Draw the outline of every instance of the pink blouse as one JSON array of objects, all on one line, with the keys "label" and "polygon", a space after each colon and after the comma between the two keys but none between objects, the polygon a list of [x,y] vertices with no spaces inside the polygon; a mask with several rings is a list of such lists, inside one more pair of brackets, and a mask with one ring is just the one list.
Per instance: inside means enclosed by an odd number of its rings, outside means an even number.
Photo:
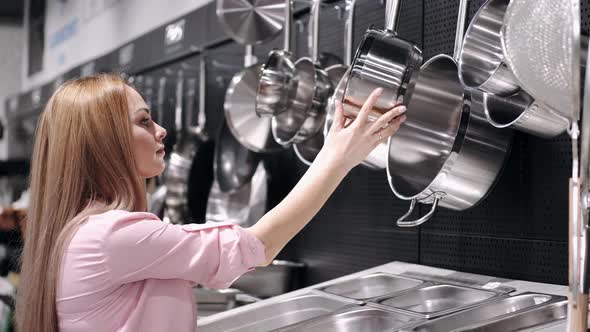
[{"label": "pink blouse", "polygon": [[218,223],[175,225],[162,222],[152,213],[117,211],[92,216],[77,231],[65,253],[61,277],[58,282],[56,300],[60,331],[179,331],[195,332],[196,326],[196,306],[191,288],[197,284],[215,288],[227,288],[239,276],[265,261],[264,246],[257,238],[238,226],[230,223]]}]

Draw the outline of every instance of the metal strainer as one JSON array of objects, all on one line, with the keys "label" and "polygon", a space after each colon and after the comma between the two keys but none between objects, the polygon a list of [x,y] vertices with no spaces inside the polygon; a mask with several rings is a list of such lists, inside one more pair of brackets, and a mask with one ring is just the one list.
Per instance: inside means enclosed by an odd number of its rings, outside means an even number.
[{"label": "metal strainer", "polygon": [[560,114],[575,122],[579,118],[580,100],[580,13],[578,0],[512,0],[508,6],[504,19],[504,26],[502,30],[502,41],[505,57],[513,72],[523,88],[537,100],[544,103]]}]

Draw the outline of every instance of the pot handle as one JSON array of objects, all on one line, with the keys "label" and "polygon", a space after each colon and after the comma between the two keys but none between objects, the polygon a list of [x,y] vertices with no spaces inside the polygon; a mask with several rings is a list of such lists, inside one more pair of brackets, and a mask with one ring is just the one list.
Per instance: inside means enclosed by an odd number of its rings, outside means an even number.
[{"label": "pot handle", "polygon": [[440,198],[435,196],[432,206],[431,210],[425,215],[419,219],[414,221],[406,221],[405,219],[410,216],[414,209],[416,203],[416,199],[412,199],[408,212],[401,217],[397,221],[397,226],[402,227],[413,227],[418,226],[430,219],[434,213],[438,205]]}]

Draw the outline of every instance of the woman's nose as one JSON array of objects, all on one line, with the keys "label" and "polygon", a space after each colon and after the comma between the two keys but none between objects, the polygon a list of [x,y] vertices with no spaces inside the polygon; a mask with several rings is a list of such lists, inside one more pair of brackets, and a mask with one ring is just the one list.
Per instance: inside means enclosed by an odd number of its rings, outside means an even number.
[{"label": "woman's nose", "polygon": [[167,136],[167,132],[166,129],[159,125],[157,125],[156,137],[160,140],[162,140]]}]

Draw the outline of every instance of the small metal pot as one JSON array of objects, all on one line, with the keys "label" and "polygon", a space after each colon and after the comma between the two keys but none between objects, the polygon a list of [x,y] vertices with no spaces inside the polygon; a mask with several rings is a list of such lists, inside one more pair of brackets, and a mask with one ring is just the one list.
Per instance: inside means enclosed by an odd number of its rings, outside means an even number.
[{"label": "small metal pot", "polygon": [[284,38],[284,45],[283,50],[272,50],[267,61],[263,66],[260,72],[259,80],[257,90],[255,107],[256,113],[260,116],[271,116],[286,111],[296,94],[297,90],[298,82],[295,76],[295,64],[292,58],[293,54],[290,50],[292,17],[292,5],[291,0],[285,0],[284,17],[285,15]]},{"label": "small metal pot", "polygon": [[485,115],[490,124],[498,128],[505,128],[510,127],[534,135],[545,138],[552,138],[566,131],[569,126],[569,120],[548,108],[548,107],[538,102],[522,90],[517,93],[508,97],[499,97],[485,93],[483,95],[483,103]]},{"label": "small metal pot", "polygon": [[228,126],[235,138],[243,145],[254,152],[263,153],[270,153],[284,150],[284,147],[276,143],[272,135],[271,128],[271,119],[268,117],[259,117],[256,113],[255,109],[256,95],[256,90],[258,86],[258,78],[262,65],[252,64],[252,46],[246,46],[245,69],[235,74],[232,79],[226,91],[224,103],[225,119]]},{"label": "small metal pot", "polygon": [[519,84],[511,70],[504,61],[504,55],[501,42],[501,33],[504,15],[510,0],[488,0],[478,11],[472,20],[465,35],[463,45],[459,54],[459,76],[462,83],[466,88],[477,89],[501,96],[508,96],[517,92],[520,88]]},{"label": "small metal pot", "polygon": [[383,88],[383,92],[369,116],[369,120],[374,120],[395,106],[401,104],[407,105],[411,97],[416,78],[422,61],[422,52],[415,44],[398,37],[394,29],[399,14],[400,0],[388,0],[386,11],[386,30],[368,29],[356,53],[343,98],[344,115],[353,118],[359,113],[362,106],[372,91],[378,88]]}]

